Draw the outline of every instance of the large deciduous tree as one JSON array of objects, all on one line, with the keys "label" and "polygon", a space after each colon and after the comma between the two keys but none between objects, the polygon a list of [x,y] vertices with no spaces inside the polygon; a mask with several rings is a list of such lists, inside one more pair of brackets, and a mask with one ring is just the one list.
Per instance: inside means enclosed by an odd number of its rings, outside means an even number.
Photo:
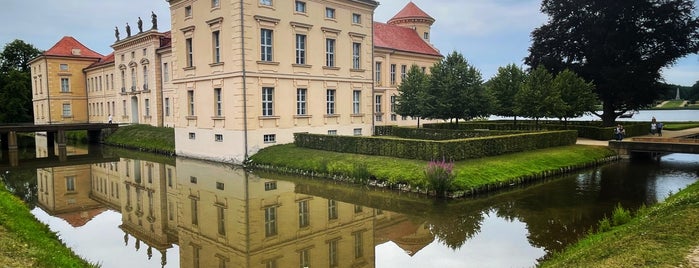
[{"label": "large deciduous tree", "polygon": [[35,47],[20,40],[16,40],[5,45],[0,55],[0,123],[31,122],[33,117],[31,86],[31,76],[29,62],[32,59],[40,55],[41,51],[35,48]]},{"label": "large deciduous tree", "polygon": [[428,115],[429,118],[448,120],[456,119],[457,124],[459,119],[469,120],[475,117],[490,115],[491,99],[484,88],[481,73],[474,67],[470,65],[460,53],[454,51],[440,62],[435,63],[431,70],[428,92],[429,98],[427,104],[429,108]]},{"label": "large deciduous tree", "polygon": [[406,76],[398,87],[399,94],[397,97],[395,112],[399,115],[404,116],[409,116],[417,119],[417,127],[419,128],[419,122],[420,118],[424,117],[426,109],[425,102],[428,97],[426,91],[429,84],[428,75],[423,72],[420,67],[416,65],[412,65],[406,75]]},{"label": "large deciduous tree", "polygon": [[533,41],[525,61],[528,65],[533,67],[543,64],[553,72],[557,73],[567,68],[595,84],[595,92],[603,103],[602,113],[597,113],[606,125],[613,125],[617,117],[626,111],[641,108],[650,104],[656,99],[660,91],[661,69],[669,66],[681,57],[699,51],[699,19],[694,14],[694,0],[580,0],[576,1],[564,0],[543,0],[541,11],[549,16],[548,22],[531,33]]},{"label": "large deciduous tree", "polygon": [[516,123],[517,115],[515,112],[515,96],[522,86],[526,78],[526,73],[521,68],[514,64],[510,64],[506,66],[498,68],[498,71],[496,75],[488,81],[487,86],[488,90],[493,98],[495,102],[493,114],[506,117],[514,117]]}]

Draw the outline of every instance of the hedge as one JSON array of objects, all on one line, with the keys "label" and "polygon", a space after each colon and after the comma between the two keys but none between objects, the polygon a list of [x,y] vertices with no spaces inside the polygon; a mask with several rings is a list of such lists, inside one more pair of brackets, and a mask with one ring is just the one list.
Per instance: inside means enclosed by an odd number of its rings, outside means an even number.
[{"label": "hedge", "polygon": [[494,136],[514,134],[524,133],[532,131],[506,130],[493,130],[483,129],[463,130],[428,128],[418,128],[391,126],[375,126],[375,136],[393,136],[401,138],[412,139],[437,140],[446,140],[472,138]]},{"label": "hedge", "polygon": [[294,133],[295,145],[299,147],[347,153],[374,155],[423,160],[446,159],[456,161],[467,159],[484,157],[544,148],[576,144],[577,132],[573,130],[555,131],[529,133],[524,133],[463,139],[445,140],[441,141],[378,137],[346,136]]},{"label": "hedge", "polygon": [[[579,137],[600,140],[608,140],[613,139],[613,134],[615,126],[609,127],[604,127],[600,121],[569,121],[565,124],[560,121],[553,121],[547,120],[543,121],[539,121],[538,128],[534,121],[528,120],[518,120],[515,125],[514,121],[502,120],[504,121],[472,122],[466,122],[458,124],[446,123],[435,123],[423,124],[424,128],[437,129],[452,129],[466,130],[485,129],[502,131],[507,130],[528,131],[549,130],[547,131],[560,130],[576,130]],[[643,122],[624,122],[622,124],[626,130],[627,137],[639,136],[647,134],[649,130],[649,123]]]}]

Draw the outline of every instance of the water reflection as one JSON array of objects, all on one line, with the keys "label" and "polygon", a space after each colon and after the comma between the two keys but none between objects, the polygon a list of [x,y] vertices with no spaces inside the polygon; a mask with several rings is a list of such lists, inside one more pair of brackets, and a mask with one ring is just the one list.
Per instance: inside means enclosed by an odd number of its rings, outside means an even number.
[{"label": "water reflection", "polygon": [[[251,173],[229,165],[178,158],[132,155],[107,162],[100,158],[89,164],[12,171],[2,174],[2,179],[28,202],[36,202],[35,215],[57,232],[64,242],[80,255],[105,267],[463,267],[531,267],[550,254],[576,241],[619,203],[632,210],[664,199],[667,195],[697,180],[698,157],[694,155],[669,155],[660,160],[621,162],[567,176],[492,194],[457,201],[441,202],[409,194],[342,184],[302,177],[259,172]],[[106,151],[109,156],[122,153]]]}]

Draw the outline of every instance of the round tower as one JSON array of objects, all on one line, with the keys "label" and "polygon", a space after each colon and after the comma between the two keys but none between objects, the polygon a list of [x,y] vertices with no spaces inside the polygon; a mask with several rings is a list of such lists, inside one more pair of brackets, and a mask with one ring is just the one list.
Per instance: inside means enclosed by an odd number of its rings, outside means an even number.
[{"label": "round tower", "polygon": [[411,28],[417,31],[417,32],[426,42],[430,43],[430,32],[431,26],[436,20],[430,16],[411,1],[399,12],[392,18],[386,23],[393,25]]}]

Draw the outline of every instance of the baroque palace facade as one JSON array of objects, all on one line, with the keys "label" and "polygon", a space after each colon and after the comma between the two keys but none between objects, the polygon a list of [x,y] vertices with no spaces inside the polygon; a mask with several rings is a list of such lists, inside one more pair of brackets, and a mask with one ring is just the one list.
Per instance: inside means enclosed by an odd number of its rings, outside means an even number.
[{"label": "baroque palace facade", "polygon": [[412,64],[416,64],[426,70],[443,57],[429,42],[431,26],[435,20],[411,2],[386,23],[373,22],[373,13],[379,3],[371,0],[308,0],[286,1],[264,0],[220,1],[169,0],[172,31],[160,32],[157,28],[157,17],[152,13],[152,28],[144,30],[139,17],[138,31],[132,35],[128,24],[125,38],[121,39],[117,28],[113,53],[104,56],[91,50],[72,37],[65,37],[42,55],[32,60],[34,119],[37,124],[89,122],[105,122],[111,117],[115,123],[134,123],[175,128],[176,151],[178,155],[230,163],[240,163],[262,148],[275,144],[293,142],[293,133],[303,132],[334,135],[371,135],[375,125],[416,125],[416,120],[394,114],[398,86]]}]

